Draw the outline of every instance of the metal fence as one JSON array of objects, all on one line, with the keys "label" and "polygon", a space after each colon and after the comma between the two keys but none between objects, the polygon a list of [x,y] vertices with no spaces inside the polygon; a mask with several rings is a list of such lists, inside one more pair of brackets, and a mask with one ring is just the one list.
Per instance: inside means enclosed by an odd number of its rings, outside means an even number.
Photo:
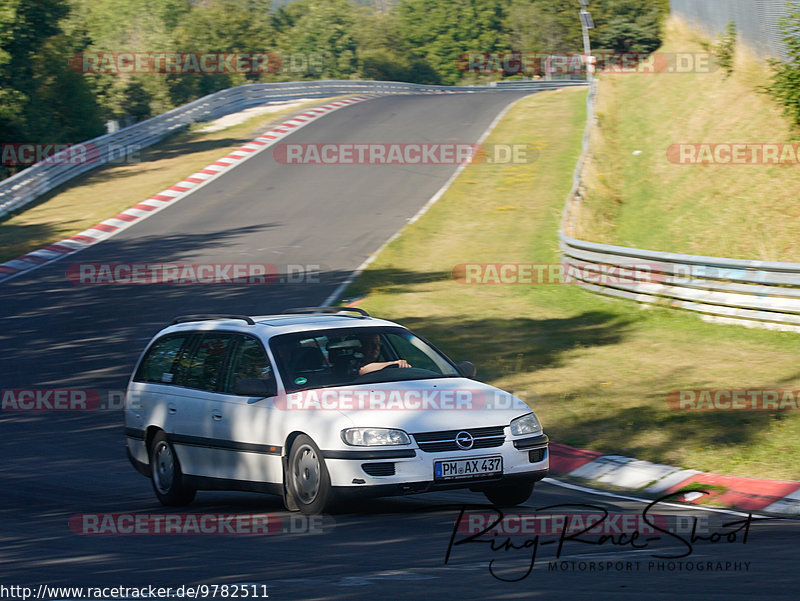
[{"label": "metal fence", "polygon": [[157,116],[106,135],[81,143],[86,152],[76,156],[74,149],[63,151],[0,182],[0,217],[33,201],[79,175],[114,160],[124,160],[125,155],[151,145],[191,123],[212,120],[231,113],[269,102],[305,98],[318,98],[349,94],[424,93],[486,92],[490,90],[549,89],[571,85],[585,85],[585,81],[540,81],[516,82],[512,85],[497,84],[493,86],[434,86],[396,82],[323,80],[318,81],[248,84],[219,91]]},{"label": "metal fence", "polygon": [[[725,31],[729,22],[735,23],[739,40],[762,56],[786,58],[786,46],[781,33],[779,23],[782,18],[788,15],[787,0],[671,0],[671,12],[691,24],[699,27],[712,36],[716,36]],[[796,0],[790,0],[794,5],[800,5]]]}]

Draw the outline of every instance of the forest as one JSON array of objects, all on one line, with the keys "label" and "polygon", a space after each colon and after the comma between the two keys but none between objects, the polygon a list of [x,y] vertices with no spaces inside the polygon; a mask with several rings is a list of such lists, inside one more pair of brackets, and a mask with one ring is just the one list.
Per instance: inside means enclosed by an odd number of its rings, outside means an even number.
[{"label": "forest", "polygon": [[[373,79],[448,85],[483,82],[504,77],[535,77],[542,61],[529,69],[484,68],[490,63],[474,57],[506,57],[529,53],[581,53],[582,43],[578,0],[406,0],[372,2],[341,0],[302,0],[272,4],[267,0],[0,0],[0,143],[27,142],[54,144],[74,143],[106,133],[108,121],[125,126],[218,90],[246,83],[322,79]],[[590,7],[596,26],[591,32],[593,48],[615,52],[647,52],[659,47],[662,24],[669,10],[669,0],[592,0]],[[4,177],[19,168],[5,166]]]}]

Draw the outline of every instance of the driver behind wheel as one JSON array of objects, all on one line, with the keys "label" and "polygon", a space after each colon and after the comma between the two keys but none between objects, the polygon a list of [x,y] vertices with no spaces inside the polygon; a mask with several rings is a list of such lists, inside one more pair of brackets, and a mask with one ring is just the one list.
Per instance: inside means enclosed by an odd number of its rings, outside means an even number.
[{"label": "driver behind wheel", "polygon": [[361,365],[358,371],[358,375],[362,375],[383,369],[388,367],[409,368],[412,366],[404,359],[383,362],[378,361],[381,351],[381,338],[379,334],[372,334],[358,337],[361,344],[361,350],[362,354]]}]

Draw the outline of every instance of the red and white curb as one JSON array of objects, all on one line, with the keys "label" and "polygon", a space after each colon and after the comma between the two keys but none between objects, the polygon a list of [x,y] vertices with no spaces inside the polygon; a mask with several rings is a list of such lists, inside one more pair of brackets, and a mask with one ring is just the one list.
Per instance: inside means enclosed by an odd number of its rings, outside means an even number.
[{"label": "red and white curb", "polygon": [[579,449],[556,443],[550,443],[550,467],[552,475],[561,475],[581,480],[589,484],[598,486],[609,485],[617,488],[661,496],[674,493],[691,485],[694,489],[708,491],[707,495],[689,491],[672,500],[690,503],[711,502],[716,505],[751,511],[800,515],[800,482],[796,481],[759,479],[721,475],[679,468],[620,456],[606,455],[593,451]]},{"label": "red and white curb", "polygon": [[113,236],[138,222],[155,214],[224,174],[234,167],[262,152],[286,136],[327,114],[344,107],[377,97],[377,93],[352,97],[335,101],[312,108],[282,123],[179,182],[111,218],[66,239],[0,264],[0,283],[59,260]]}]

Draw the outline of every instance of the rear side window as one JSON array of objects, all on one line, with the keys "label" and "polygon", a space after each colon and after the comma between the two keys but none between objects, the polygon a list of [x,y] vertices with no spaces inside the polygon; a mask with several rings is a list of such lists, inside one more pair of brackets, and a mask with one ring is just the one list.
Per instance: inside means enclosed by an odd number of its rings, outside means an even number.
[{"label": "rear side window", "polygon": [[227,353],[233,339],[233,335],[228,333],[207,333],[202,335],[198,345],[188,365],[184,386],[207,391],[216,391],[220,382]]},{"label": "rear side window", "polygon": [[163,337],[154,343],[150,348],[141,363],[134,378],[134,381],[171,384],[175,378],[179,354],[189,338],[189,334],[176,334]]},{"label": "rear side window", "polygon": [[256,379],[269,380],[274,377],[272,368],[263,347],[259,341],[248,336],[241,336],[237,345],[233,351],[227,381],[223,388],[223,392],[232,393],[236,382],[245,379]]}]

